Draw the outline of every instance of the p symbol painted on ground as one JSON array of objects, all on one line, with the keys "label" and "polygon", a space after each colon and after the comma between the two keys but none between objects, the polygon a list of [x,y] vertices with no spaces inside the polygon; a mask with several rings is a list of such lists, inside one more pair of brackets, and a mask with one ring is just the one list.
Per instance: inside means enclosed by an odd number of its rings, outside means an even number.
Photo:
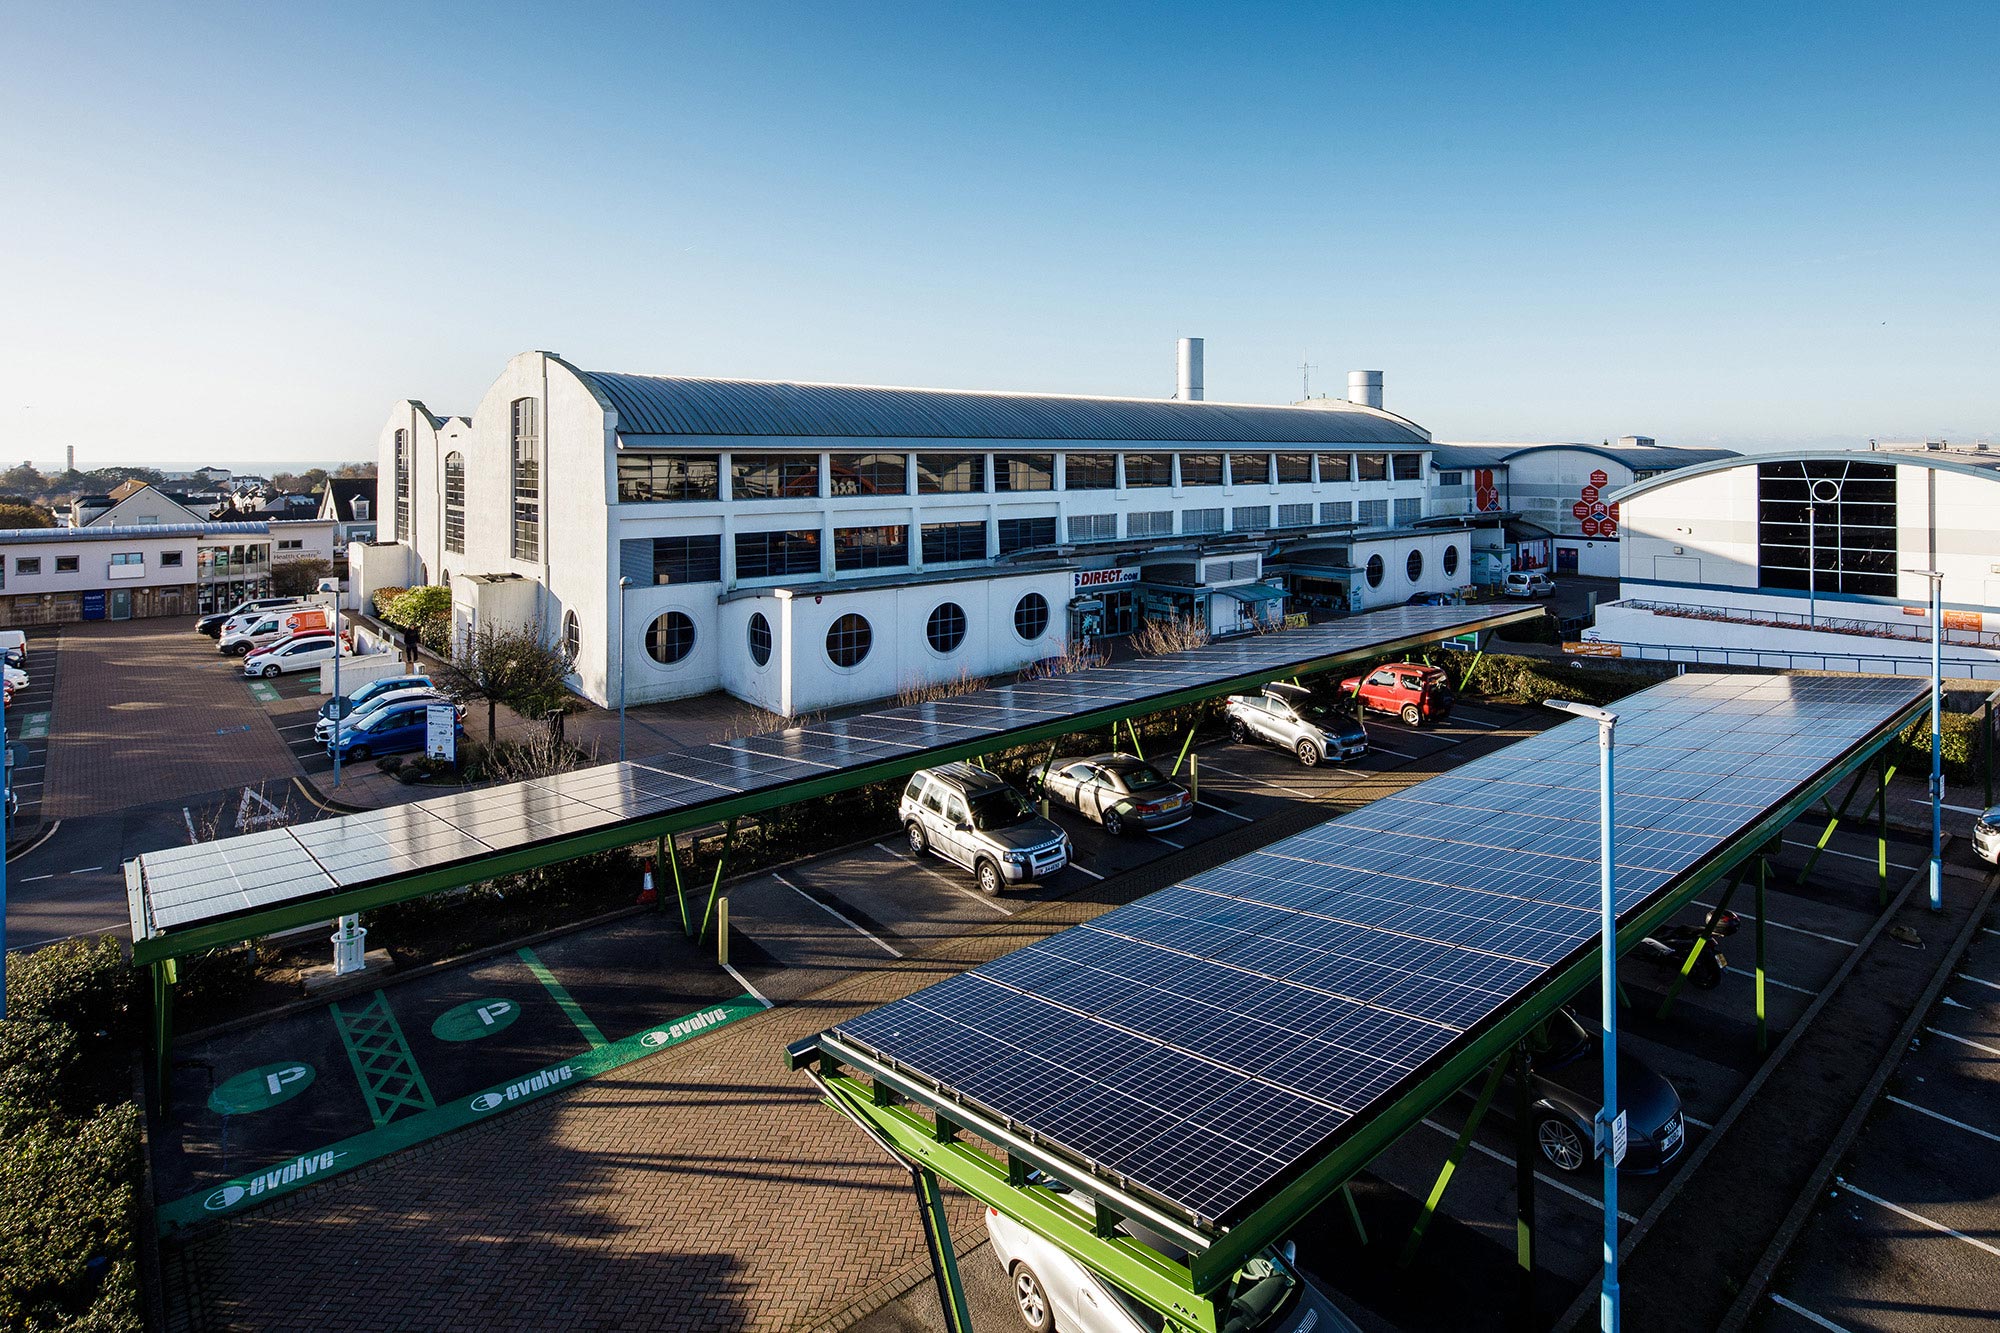
[{"label": "p symbol painted on ground", "polygon": [[516,1002],[504,999],[490,998],[466,1002],[446,1011],[432,1024],[432,1034],[440,1040],[457,1042],[475,1040],[498,1033],[513,1023],[519,1015],[520,1007]]},{"label": "p symbol painted on ground", "polygon": [[315,1073],[312,1065],[301,1062],[278,1062],[257,1067],[240,1073],[224,1081],[211,1092],[208,1101],[210,1109],[225,1116],[247,1114],[263,1111],[290,1099],[307,1089],[314,1080]]}]

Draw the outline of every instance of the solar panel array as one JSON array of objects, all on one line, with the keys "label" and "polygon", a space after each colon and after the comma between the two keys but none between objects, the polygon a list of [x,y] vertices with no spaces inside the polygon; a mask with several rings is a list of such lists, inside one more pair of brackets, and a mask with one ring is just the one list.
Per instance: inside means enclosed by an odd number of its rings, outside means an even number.
[{"label": "solar panel array", "polygon": [[1009,734],[1106,709],[1136,710],[1150,699],[1256,674],[1281,675],[1315,662],[1414,637],[1439,637],[1518,615],[1519,605],[1489,608],[1403,607],[1287,632],[1234,639],[1163,657],[1139,659],[920,704],[347,816],[144,854],[139,858],[143,890],[136,939],[517,850],[561,838],[709,805],[867,765],[907,758],[915,768],[929,751],[971,743],[1005,744]]},{"label": "solar panel array", "polygon": [[[1578,720],[1516,744],[840,1025],[834,1035],[1085,1164],[1123,1179],[1206,1225],[1232,1223],[1362,1119],[1592,943],[1599,928],[1599,760],[1596,723]],[[1620,701],[1617,734],[1617,906],[1623,917],[1818,776],[1922,694],[1922,683],[1888,679],[1688,675]]]}]

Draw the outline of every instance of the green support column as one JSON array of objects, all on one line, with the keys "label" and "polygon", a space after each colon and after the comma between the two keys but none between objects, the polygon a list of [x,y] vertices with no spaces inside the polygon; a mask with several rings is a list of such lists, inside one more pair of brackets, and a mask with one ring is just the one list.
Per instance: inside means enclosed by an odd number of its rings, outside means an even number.
[{"label": "green support column", "polygon": [[1846,817],[1852,801],[1865,780],[1867,771],[1865,767],[1855,773],[1854,778],[1837,810],[1830,809],[1830,817],[1826,827],[1808,856],[1795,882],[1801,884],[1805,882],[1841,820]]},{"label": "green support column", "polygon": [[1198,721],[1190,726],[1186,739],[1177,757],[1172,770],[1169,776],[1178,776],[1182,765],[1188,758],[1196,733],[1199,723]]},{"label": "green support column", "polygon": [[692,936],[678,853],[677,839],[665,839],[669,847],[674,886],[684,935]]},{"label": "green support column", "polygon": [[1880,779],[1877,796],[1878,876],[1878,906],[1886,907],[1888,900],[1887,819],[1889,782],[1895,770],[1895,765],[1885,765],[1880,770]]},{"label": "green support column", "polygon": [[1360,1245],[1365,1248],[1368,1244],[1368,1236],[1356,1201],[1353,1195],[1349,1184],[1344,1183],[1341,1187],[1341,1195],[1351,1222],[1354,1228]]},{"label": "green support column", "polygon": [[1128,735],[1132,741],[1134,753],[1141,759],[1145,757],[1138,736],[1131,720],[1127,719],[1125,724]]},{"label": "green support column", "polygon": [[177,959],[170,958],[153,964],[150,969],[152,975],[154,1010],[153,1050],[155,1065],[154,1071],[159,1113],[163,1116],[167,1113],[171,1099],[170,1088],[173,986],[177,980]]},{"label": "green support column", "polygon": [[671,850],[669,838],[663,834],[656,841],[655,872],[655,907],[657,911],[665,912],[664,894],[659,892],[661,872],[666,868]]},{"label": "green support column", "polygon": [[1755,998],[1757,1029],[1757,1048],[1760,1056],[1768,1050],[1766,1004],[1766,891],[1768,875],[1768,860],[1760,853],[1757,859],[1755,950]]},{"label": "green support column", "polygon": [[1656,1017],[1663,1019],[1667,1017],[1676,998],[1687,981],[1703,952],[1712,947],[1712,933],[1715,922],[1728,908],[1749,867],[1749,860],[1738,864],[1717,907],[1708,914],[1701,932],[1659,1007]]},{"label": "green support column", "polygon": [[1458,1136],[1432,1189],[1422,1206],[1398,1259],[1398,1269],[1406,1269],[1412,1261],[1424,1235],[1498,1087],[1505,1069],[1503,1060],[1496,1062],[1483,1085],[1464,1128]]},{"label": "green support column", "polygon": [[1517,1140],[1515,1150],[1517,1209],[1516,1263],[1517,1267],[1517,1326],[1524,1331],[1535,1328],[1534,1240],[1535,1162],[1536,1145],[1531,1072],[1531,1057],[1525,1042],[1515,1047],[1516,1107]]},{"label": "green support column", "polygon": [[930,1256],[946,1333],[973,1333],[936,1175],[930,1170],[918,1167],[911,1170],[918,1198],[921,1222]]},{"label": "green support column", "polygon": [[715,868],[709,899],[703,917],[697,942],[704,941],[714,910],[728,856],[732,849],[738,822],[734,818],[726,823],[725,841]]}]

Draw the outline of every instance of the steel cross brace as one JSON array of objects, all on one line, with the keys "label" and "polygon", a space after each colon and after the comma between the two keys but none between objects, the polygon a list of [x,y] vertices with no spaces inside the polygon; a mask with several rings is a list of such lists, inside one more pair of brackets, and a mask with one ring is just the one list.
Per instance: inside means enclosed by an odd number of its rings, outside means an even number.
[{"label": "steel cross brace", "polygon": [[1732,874],[1727,887],[1716,907],[1708,913],[1701,931],[1657,1011],[1656,1017],[1663,1020],[1667,1017],[1676,998],[1688,980],[1703,952],[1712,946],[1713,931],[1718,919],[1727,911],[1735,893],[1750,869],[1750,860],[1746,859],[1738,864]]},{"label": "steel cross brace", "polygon": [[1126,730],[1132,742],[1135,755],[1141,759],[1145,758],[1141,744],[1132,720],[1128,718],[1125,722]]},{"label": "steel cross brace", "polygon": [[1428,1227],[1491,1102],[1505,1071],[1507,1061],[1505,1057],[1494,1063],[1478,1095],[1473,1109],[1451,1150],[1430,1193],[1423,1204],[1397,1260],[1398,1270],[1407,1269],[1413,1260]]},{"label": "steel cross brace", "polygon": [[1870,767],[1876,768],[1880,775],[1875,796],[1861,814],[1876,813],[1878,821],[1878,876],[1881,895],[1886,902],[1887,867],[1886,847],[1887,789],[1895,770],[1895,765],[1884,766],[1879,756],[1874,762],[1857,771],[1837,810],[1827,806],[1830,816],[1827,826],[1809,854],[1795,881],[1798,885],[1805,883],[1842,819],[1846,817],[1852,802],[1866,779]]},{"label": "steel cross brace", "polygon": [[710,924],[728,856],[733,849],[737,828],[737,821],[732,819],[727,822],[724,845],[716,864],[709,898],[705,909],[697,942],[705,941],[707,930]]}]

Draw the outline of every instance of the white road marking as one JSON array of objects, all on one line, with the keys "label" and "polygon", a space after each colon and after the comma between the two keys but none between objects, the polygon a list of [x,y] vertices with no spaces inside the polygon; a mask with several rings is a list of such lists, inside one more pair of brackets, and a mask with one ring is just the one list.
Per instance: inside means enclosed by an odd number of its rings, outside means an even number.
[{"label": "white road marking", "polygon": [[54,872],[25,878],[17,880],[16,883],[25,883],[48,879],[54,877]]},{"label": "white road marking", "polygon": [[945,885],[1002,915],[1012,916],[1013,912],[986,895],[972,891],[957,883],[948,874],[923,864],[893,846],[878,842],[873,846],[889,855],[914,866],[924,873],[937,879]]},{"label": "white road marking", "polygon": [[1074,869],[1095,879],[1101,881],[1107,877],[1102,874],[1090,869],[1072,860],[1068,868]]},{"label": "white road marking", "polygon": [[[1771,977],[1767,973],[1764,984],[1806,995],[1816,995],[1818,991],[1786,982]],[[1755,975],[1754,971],[1732,966],[1724,968],[1730,973],[1754,979]]]},{"label": "white road marking", "polygon": [[[1549,1176],[1538,1169],[1534,1173],[1537,1180],[1592,1209],[1602,1211],[1602,1201],[1557,1179]],[[1482,1154],[1511,1168],[1516,1165],[1512,1158],[1475,1140],[1469,1146]],[[1421,1123],[1446,1136],[1455,1138],[1458,1133],[1427,1117]],[[1638,1219],[1621,1209],[1618,1214],[1620,1220],[1635,1226]]]},{"label": "white road marking", "polygon": [[765,996],[745,977],[730,964],[724,963],[721,965],[727,973],[741,985],[747,993],[757,1000],[767,1009],[774,1007],[772,1002]]},{"label": "white road marking", "polygon": [[2000,1143],[2000,1135],[1979,1128],[1893,1095],[1887,1095],[1884,1100],[1960,1129],[1995,1143]]},{"label": "white road marking", "polygon": [[899,958],[904,956],[901,952],[862,927],[830,905],[823,902],[809,894],[782,876],[774,873],[770,877],[778,883],[791,890],[809,903],[821,909],[879,947],[891,956]]},{"label": "white road marking", "polygon": [[1848,1329],[1795,1303],[1776,1293],[1770,1293],[1769,1299],[1776,1305],[1803,1318],[1830,1333],[1852,1333]]},{"label": "white road marking", "polygon": [[1185,850],[1185,845],[1159,835],[1155,834],[1152,836],[1155,841],[1178,850]]},{"label": "white road marking", "polygon": [[[1821,849],[1821,853],[1864,862],[1871,865],[1878,865],[1878,857],[1871,855],[1864,855],[1840,851],[1829,846]],[[1783,839],[1785,845],[1809,849],[1815,846],[1814,843],[1791,839]],[[1890,867],[1907,871],[1914,870],[1916,866],[1891,860],[1887,862]]]},{"label": "white road marking", "polygon": [[1231,811],[1207,802],[1196,803],[1201,807],[1240,821],[1252,823],[1256,822],[1253,818],[1234,811]]},{"label": "white road marking", "polygon": [[1397,750],[1379,743],[1371,737],[1368,743],[1370,752],[1377,752],[1390,754],[1405,759],[1412,759],[1416,757],[1406,752]]},{"label": "white road marking", "polygon": [[[1945,803],[1942,808],[1946,810],[1977,816],[1985,813],[1981,809]],[[1928,798],[1908,797],[1909,802],[1929,807],[1932,803]]]},{"label": "white road marking", "polygon": [[2000,1049],[1932,1027],[1928,1027],[1924,1030],[1932,1034],[2000,1058]]},{"label": "white road marking", "polygon": [[64,873],[73,874],[89,873],[100,871],[104,868],[100,865],[95,866],[74,869]]},{"label": "white road marking", "polygon": [[1454,714],[1453,721],[1492,729],[1498,729],[1507,725],[1503,723],[1481,721],[1461,714]]},{"label": "white road marking", "polygon": [[[1858,948],[1858,942],[1790,925],[1773,920],[1767,920],[1766,924],[1772,928],[1805,935],[1850,948]],[[1714,911],[1718,905],[1703,901],[1697,901],[1695,905]],[[1754,915],[1745,913],[1745,919],[1755,921]]]},{"label": "white road marking", "polygon": [[1952,1237],[1999,1258],[2000,1249],[1992,1245],[1860,1188],[1847,1181],[1844,1177],[1836,1177],[1836,1184],[1854,1195],[1895,1213],[1907,1219]]},{"label": "white road marking", "polygon": [[1987,987],[1996,990],[2000,990],[2000,984],[1992,981],[1973,976],[1963,972],[1959,972],[1955,975],[1960,979]]},{"label": "white road marking", "polygon": [[1688,1123],[1696,1126],[1707,1132],[1711,1132],[1715,1129],[1713,1124],[1690,1115],[1683,1113],[1683,1119]]},{"label": "white road marking", "polygon": [[1265,779],[1213,764],[1204,764],[1204,768],[1243,781],[1311,800],[1318,799],[1315,794],[1292,787],[1271,782]]}]

